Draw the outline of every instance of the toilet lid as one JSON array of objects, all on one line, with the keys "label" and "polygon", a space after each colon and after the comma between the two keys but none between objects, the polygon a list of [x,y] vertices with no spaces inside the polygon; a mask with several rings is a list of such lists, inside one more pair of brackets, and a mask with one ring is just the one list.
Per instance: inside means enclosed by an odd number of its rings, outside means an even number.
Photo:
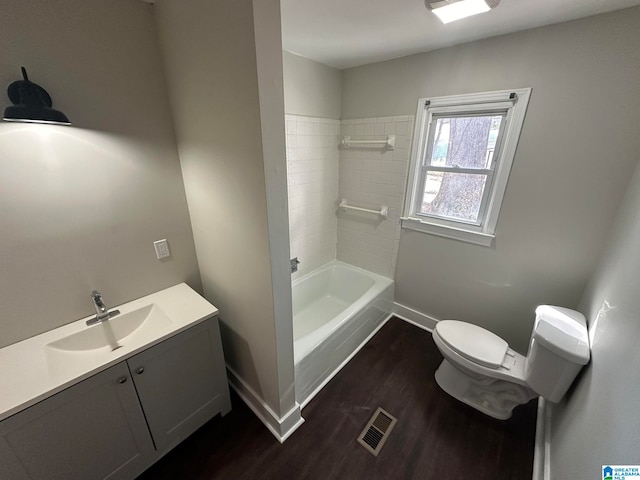
[{"label": "toilet lid", "polygon": [[437,323],[435,330],[444,343],[457,353],[469,360],[489,368],[498,368],[502,364],[509,345],[502,338],[483,328],[469,323],[452,320],[445,320]]}]

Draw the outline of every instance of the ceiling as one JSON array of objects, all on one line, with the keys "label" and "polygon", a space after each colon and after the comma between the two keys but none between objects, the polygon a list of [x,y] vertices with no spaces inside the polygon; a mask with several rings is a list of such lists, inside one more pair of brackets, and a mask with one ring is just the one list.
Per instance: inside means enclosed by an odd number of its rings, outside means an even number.
[{"label": "ceiling", "polygon": [[444,25],[425,7],[423,0],[281,0],[283,40],[283,49],[339,69],[346,68],[432,50],[471,41],[639,5],[640,0],[503,0],[493,11]]}]

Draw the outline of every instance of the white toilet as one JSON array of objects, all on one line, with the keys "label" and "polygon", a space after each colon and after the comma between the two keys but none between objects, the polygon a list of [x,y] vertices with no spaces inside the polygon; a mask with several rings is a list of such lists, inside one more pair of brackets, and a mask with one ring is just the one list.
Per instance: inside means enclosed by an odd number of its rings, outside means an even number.
[{"label": "white toilet", "polygon": [[581,313],[567,308],[543,305],[536,308],[536,318],[526,357],[512,350],[503,339],[481,327],[461,321],[447,320],[438,322],[433,332],[433,340],[445,358],[434,375],[440,387],[452,396],[486,414],[498,419],[506,419],[510,417],[515,406],[526,403],[533,398],[540,396],[557,403],[564,395],[583,365],[588,363],[590,356],[588,336],[585,318]]}]

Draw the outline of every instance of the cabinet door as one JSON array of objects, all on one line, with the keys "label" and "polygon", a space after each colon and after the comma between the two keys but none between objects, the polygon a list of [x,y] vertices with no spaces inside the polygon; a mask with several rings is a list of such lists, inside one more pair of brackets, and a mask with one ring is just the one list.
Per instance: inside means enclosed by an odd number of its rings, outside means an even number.
[{"label": "cabinet door", "polygon": [[160,453],[166,452],[183,440],[213,416],[227,408],[228,402],[228,389],[217,328],[216,319],[210,319],[136,355],[128,360],[141,403],[154,441]]},{"label": "cabinet door", "polygon": [[127,365],[123,362],[81,382],[5,420],[0,423],[0,479],[60,480],[121,479],[134,477],[153,461],[154,449]]}]

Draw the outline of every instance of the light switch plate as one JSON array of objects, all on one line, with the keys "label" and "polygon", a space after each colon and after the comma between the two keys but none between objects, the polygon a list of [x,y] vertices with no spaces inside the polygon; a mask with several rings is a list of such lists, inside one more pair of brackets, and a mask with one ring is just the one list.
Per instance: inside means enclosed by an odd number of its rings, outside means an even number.
[{"label": "light switch plate", "polygon": [[166,239],[162,239],[154,242],[154,246],[156,254],[157,259],[161,259],[163,258],[170,257],[171,255],[168,243]]}]

